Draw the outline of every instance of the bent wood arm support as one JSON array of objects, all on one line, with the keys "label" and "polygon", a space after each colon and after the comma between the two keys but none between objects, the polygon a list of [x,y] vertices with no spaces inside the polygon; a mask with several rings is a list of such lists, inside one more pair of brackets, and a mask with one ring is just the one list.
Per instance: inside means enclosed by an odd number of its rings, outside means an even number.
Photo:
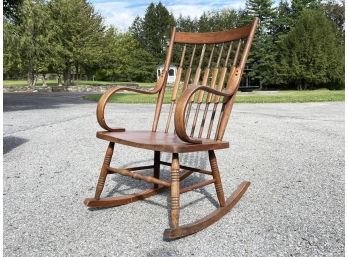
[{"label": "bent wood arm support", "polygon": [[226,91],[226,90],[219,91],[209,87],[200,85],[199,85],[191,87],[185,90],[179,99],[176,106],[174,120],[175,130],[179,138],[185,142],[198,144],[202,143],[202,140],[192,138],[187,135],[186,131],[185,116],[187,104],[188,104],[191,98],[195,93],[195,92],[200,90],[208,92],[218,96],[223,96],[228,98],[232,97],[234,93],[230,90]]},{"label": "bent wood arm support", "polygon": [[162,87],[160,86],[161,87],[156,86],[155,88],[151,89],[132,88],[128,87],[118,87],[112,88],[106,91],[102,96],[98,102],[96,113],[98,122],[101,127],[108,131],[115,132],[121,132],[126,130],[123,128],[112,128],[108,126],[105,120],[104,111],[105,113],[105,107],[107,103],[109,98],[115,93],[119,91],[128,91],[145,94],[155,94],[159,92]]}]

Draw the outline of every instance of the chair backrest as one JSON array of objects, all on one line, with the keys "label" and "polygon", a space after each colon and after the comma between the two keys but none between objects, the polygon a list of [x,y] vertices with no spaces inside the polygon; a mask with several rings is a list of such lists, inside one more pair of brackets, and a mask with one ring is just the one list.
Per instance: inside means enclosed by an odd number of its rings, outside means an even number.
[{"label": "chair backrest", "polygon": [[[166,119],[164,131],[171,132],[174,130],[173,121],[173,114],[175,105],[182,92],[189,87],[199,85],[207,86],[219,91],[231,92],[234,94],[230,97],[221,97],[202,91],[197,91],[190,100],[186,112],[186,116],[185,120],[187,135],[193,138],[211,138],[217,140],[222,140],[241,79],[254,36],[259,22],[259,18],[255,18],[253,22],[246,26],[222,32],[195,33],[183,32],[177,32],[174,27],[168,49],[163,71],[155,87],[160,88],[159,93],[152,130],[156,132],[160,116],[165,90],[172,91],[171,96],[171,104]],[[170,88],[167,85],[168,70],[173,58],[177,65],[176,80]]]}]

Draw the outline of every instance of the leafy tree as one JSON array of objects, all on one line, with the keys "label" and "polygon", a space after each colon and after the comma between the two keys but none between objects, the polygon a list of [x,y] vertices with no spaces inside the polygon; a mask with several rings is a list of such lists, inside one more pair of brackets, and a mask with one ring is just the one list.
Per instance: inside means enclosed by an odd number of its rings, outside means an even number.
[{"label": "leafy tree", "polygon": [[286,0],[281,0],[278,6],[275,11],[275,16],[270,25],[270,32],[275,38],[276,41],[280,37],[278,36],[283,35],[288,33],[293,22],[292,23],[291,12],[291,8],[289,4]]},{"label": "leafy tree", "polygon": [[228,30],[234,28],[238,26],[240,22],[240,13],[232,9],[226,9],[228,8],[225,9],[216,11],[212,11],[204,12],[198,21],[198,29],[200,32],[217,31]]},{"label": "leafy tree", "polygon": [[209,18],[209,14],[208,14],[205,12],[203,12],[203,13],[200,17],[198,21],[198,31],[201,32],[207,32],[211,31],[211,26]]},{"label": "leafy tree", "polygon": [[4,46],[3,53],[3,66],[4,78],[9,78],[16,77],[16,75],[22,73],[21,62],[20,56],[19,53],[19,36],[16,34],[15,25],[11,23],[7,20],[4,20],[3,29],[3,48]]},{"label": "leafy tree", "polygon": [[102,62],[103,58],[103,39],[105,28],[103,25],[103,20],[99,13],[95,13],[93,6],[84,0],[52,0],[49,4],[51,17],[55,21],[53,29],[55,34],[53,44],[55,55],[55,62],[54,66],[58,72],[62,71],[63,73],[64,84],[67,86],[71,84],[71,75],[74,67],[76,73],[81,73],[80,68],[91,71],[96,70],[98,64]]},{"label": "leafy tree", "polygon": [[325,15],[322,11],[308,9],[303,11],[299,18],[296,22],[294,28],[287,34],[282,43],[282,56],[286,63],[287,77],[291,82],[296,83],[298,90],[328,86],[332,88],[343,87],[344,83],[344,48],[342,42],[336,36],[336,30],[333,24]]},{"label": "leafy tree", "polygon": [[13,22],[18,22],[18,18],[20,17],[19,12],[20,12],[20,8],[22,4],[23,0],[4,0],[3,3],[3,13],[5,18]]},{"label": "leafy tree", "polygon": [[273,7],[272,6],[272,0],[247,0],[246,3],[246,10],[248,15],[252,17],[256,17],[255,16],[259,17],[260,21],[260,31],[264,33],[269,29],[270,23],[272,19],[273,19],[275,15],[275,11]]},{"label": "leafy tree", "polygon": [[260,26],[254,40],[253,50],[250,55],[247,65],[252,70],[249,74],[251,78],[255,80],[259,80],[262,89],[263,84],[270,84],[270,73],[273,72],[269,70],[269,68],[274,59],[273,52],[274,44],[273,46],[272,37],[270,33],[271,29],[271,22],[275,15],[275,11],[272,5],[272,0],[247,0],[246,5],[246,12],[250,19],[256,16],[260,18]]},{"label": "leafy tree", "polygon": [[34,87],[37,79],[37,74],[47,71],[48,65],[46,59],[50,52],[50,46],[49,41],[50,37],[49,22],[49,17],[47,14],[47,8],[43,1],[39,1],[23,0],[20,10],[19,9],[20,14],[16,23],[5,21],[4,32],[5,37],[4,40],[4,60],[5,72],[11,70],[20,70],[27,73],[28,87]]},{"label": "leafy tree", "polygon": [[316,9],[320,7],[321,5],[321,0],[292,0],[291,8],[292,10],[292,17],[293,15],[295,19],[296,18],[300,16],[302,12],[303,11],[307,9]]},{"label": "leafy tree", "polygon": [[113,41],[109,48],[112,53],[112,57],[106,60],[107,65],[105,68],[98,70],[96,77],[99,80],[124,81],[154,82],[156,75],[155,71],[157,64],[151,55],[147,51],[140,47],[139,42],[132,37],[129,32],[122,34],[114,34]]},{"label": "leafy tree", "polygon": [[139,42],[144,42],[145,38],[144,25],[144,19],[138,16],[137,15],[133,22],[130,28],[129,27],[129,31],[134,38]]},{"label": "leafy tree", "polygon": [[342,0],[339,2],[333,0],[329,0],[323,5],[326,15],[335,23],[338,29],[338,31],[344,34],[345,14],[345,2],[346,1]]},{"label": "leafy tree", "polygon": [[197,32],[198,28],[198,20],[196,19],[191,19],[190,15],[185,17],[180,14],[178,18],[176,20],[176,25],[177,31],[192,32]]},{"label": "leafy tree", "polygon": [[173,16],[160,1],[157,5],[152,3],[147,7],[144,18],[137,17],[133,23],[130,29],[131,34],[136,38],[142,47],[148,52],[153,54],[154,58],[158,61],[162,61],[165,55],[166,49],[170,38],[171,30],[170,30],[175,24],[175,20]]}]

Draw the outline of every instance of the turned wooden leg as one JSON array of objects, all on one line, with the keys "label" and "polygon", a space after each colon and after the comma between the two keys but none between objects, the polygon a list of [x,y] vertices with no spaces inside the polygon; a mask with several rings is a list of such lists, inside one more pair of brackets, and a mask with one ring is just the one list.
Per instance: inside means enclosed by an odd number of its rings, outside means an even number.
[{"label": "turned wooden leg", "polygon": [[179,162],[178,153],[173,153],[171,169],[171,207],[170,228],[174,228],[178,227],[179,223],[180,203],[179,199],[180,195],[180,179],[179,168],[180,170]]},{"label": "turned wooden leg", "polygon": [[212,175],[215,180],[214,184],[215,184],[216,191],[220,206],[222,207],[225,206],[225,198],[222,186],[221,179],[217,163],[217,160],[215,154],[213,150],[209,150],[211,151],[208,151],[209,155],[209,159],[212,172]]},{"label": "turned wooden leg", "polygon": [[110,165],[110,164],[114,149],[114,143],[112,142],[110,142],[106,151],[105,157],[104,160],[100,173],[97,184],[96,189],[95,195],[95,199],[100,199],[100,196],[104,187],[105,182],[106,178],[108,172],[107,169]]},{"label": "turned wooden leg", "polygon": [[[155,151],[154,154],[154,177],[158,179],[159,179],[160,175],[160,151]],[[159,185],[158,184],[154,184],[154,187],[155,189],[159,187]]]}]

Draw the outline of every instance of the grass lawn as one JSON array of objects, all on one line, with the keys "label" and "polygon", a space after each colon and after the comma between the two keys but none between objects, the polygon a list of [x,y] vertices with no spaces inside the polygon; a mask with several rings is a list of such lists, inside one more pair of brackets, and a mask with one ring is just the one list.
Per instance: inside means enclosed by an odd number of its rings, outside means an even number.
[{"label": "grass lawn", "polygon": [[[292,90],[284,91],[274,91],[270,92],[264,91],[254,91],[250,93],[245,93],[239,92],[237,96],[237,103],[285,103],[308,102],[345,101],[345,90],[334,90],[320,89],[318,90],[296,91]],[[110,101],[117,103],[155,103],[158,95],[148,95],[133,93],[123,93],[123,92],[111,97]],[[78,85],[110,85],[137,84],[141,87],[153,87],[156,83],[126,82],[116,82],[94,81],[88,81],[78,80],[73,82]],[[3,82],[4,86],[11,86],[15,87],[26,86],[26,80],[5,80]],[[92,101],[98,101],[100,94],[86,96],[85,98]],[[170,103],[171,93],[168,89],[165,95],[164,103]],[[48,80],[47,84],[52,86],[57,85],[57,80]],[[42,81],[40,79],[37,83],[38,86],[42,85]]]},{"label": "grass lawn", "polygon": [[[241,93],[239,92],[236,99],[237,103],[291,103],[314,102],[345,101],[345,90],[338,90],[334,91],[323,89],[319,90],[297,91],[283,91],[269,92],[265,91],[259,92],[255,91],[250,93]],[[109,101],[115,103],[156,103],[157,95],[148,95],[133,93],[119,93],[112,96]],[[85,96],[85,99],[93,101],[98,101],[101,95],[99,94]],[[167,92],[164,99],[164,103],[170,103],[171,96],[171,92]]]},{"label": "grass lawn", "polygon": [[[154,83],[131,82],[116,82],[96,81],[77,80],[73,82],[78,85],[111,85],[115,84],[119,85],[128,84],[137,84],[142,87],[153,87]],[[3,83],[4,86],[12,87],[23,87],[27,86],[27,81],[25,80],[4,80]],[[47,80],[47,84],[51,86],[57,86],[58,84],[57,80]],[[37,85],[37,86],[41,86],[42,84],[42,80],[38,80]]]}]

